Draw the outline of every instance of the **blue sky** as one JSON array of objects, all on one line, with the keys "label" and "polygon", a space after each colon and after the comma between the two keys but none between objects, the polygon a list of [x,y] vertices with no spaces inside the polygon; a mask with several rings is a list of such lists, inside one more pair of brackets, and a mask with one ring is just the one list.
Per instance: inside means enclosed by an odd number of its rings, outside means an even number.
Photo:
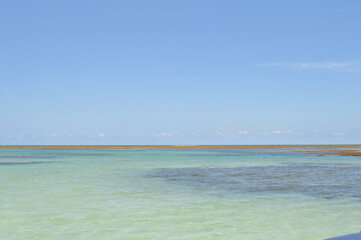
[{"label": "blue sky", "polygon": [[187,1],[91,1],[15,1],[0,2],[0,144],[251,144],[324,144],[361,143],[361,2],[348,0],[292,1]]}]

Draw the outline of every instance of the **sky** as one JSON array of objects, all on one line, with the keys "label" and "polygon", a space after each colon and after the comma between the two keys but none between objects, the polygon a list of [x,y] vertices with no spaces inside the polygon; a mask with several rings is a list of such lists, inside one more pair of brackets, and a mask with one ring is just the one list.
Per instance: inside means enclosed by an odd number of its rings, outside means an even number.
[{"label": "sky", "polygon": [[77,144],[146,145],[265,144],[361,144],[361,2],[354,0],[306,0],[242,1],[236,0],[128,1],[108,0],[100,1],[88,0],[38,1],[0,1],[0,145],[38,145]]}]

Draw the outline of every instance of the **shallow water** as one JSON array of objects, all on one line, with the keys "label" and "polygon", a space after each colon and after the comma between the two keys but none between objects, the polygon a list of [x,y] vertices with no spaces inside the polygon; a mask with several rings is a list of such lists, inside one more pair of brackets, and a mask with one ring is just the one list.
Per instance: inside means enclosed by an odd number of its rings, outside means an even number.
[{"label": "shallow water", "polygon": [[315,156],[296,152],[291,149],[194,150],[190,151],[142,150],[123,151],[87,150],[43,150],[27,149],[12,150],[0,149],[0,239],[241,239],[314,240],[351,233],[359,232],[361,228],[361,157]]}]

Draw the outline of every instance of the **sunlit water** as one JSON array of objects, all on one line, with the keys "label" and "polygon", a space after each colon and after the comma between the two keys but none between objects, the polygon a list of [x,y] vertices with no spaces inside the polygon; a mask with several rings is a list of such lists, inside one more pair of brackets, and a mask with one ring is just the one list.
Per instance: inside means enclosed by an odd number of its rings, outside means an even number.
[{"label": "sunlit water", "polygon": [[361,157],[316,156],[299,153],[291,149],[247,150],[172,151],[140,150],[127,151],[81,150],[4,150],[0,151],[0,239],[183,239],[193,239],[318,240],[329,237],[361,231]]}]

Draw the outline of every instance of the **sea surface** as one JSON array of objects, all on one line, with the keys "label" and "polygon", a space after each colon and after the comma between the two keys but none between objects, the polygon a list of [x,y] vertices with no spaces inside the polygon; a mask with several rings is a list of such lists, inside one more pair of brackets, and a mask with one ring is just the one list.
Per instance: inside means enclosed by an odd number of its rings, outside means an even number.
[{"label": "sea surface", "polygon": [[330,237],[359,232],[361,228],[361,157],[318,156],[301,153],[291,149],[167,150],[50,150],[28,149],[0,149],[0,240],[25,239],[140,239],[180,239],[295,240],[318,240]]}]

